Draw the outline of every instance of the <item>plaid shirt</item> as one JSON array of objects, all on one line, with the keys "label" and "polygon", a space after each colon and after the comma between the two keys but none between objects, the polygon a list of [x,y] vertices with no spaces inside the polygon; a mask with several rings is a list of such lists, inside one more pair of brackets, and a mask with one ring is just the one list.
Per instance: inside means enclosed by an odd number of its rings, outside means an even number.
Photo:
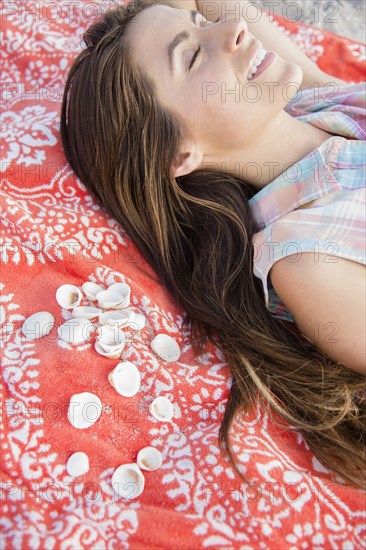
[{"label": "plaid shirt", "polygon": [[338,256],[365,264],[365,252],[366,234],[365,225],[366,203],[365,193],[366,171],[366,83],[345,86],[330,95],[327,88],[302,90],[289,102],[285,109],[290,114],[300,120],[306,121],[326,131],[336,134],[325,141],[319,147],[295,164],[257,193],[249,202],[260,231],[254,235],[254,275],[262,280],[267,308],[278,318],[294,322],[293,318],[273,288],[268,274],[273,264],[280,259],[292,255],[287,261],[297,262],[303,252],[314,254],[314,262],[320,253],[329,255],[327,262],[332,260],[332,256]]}]

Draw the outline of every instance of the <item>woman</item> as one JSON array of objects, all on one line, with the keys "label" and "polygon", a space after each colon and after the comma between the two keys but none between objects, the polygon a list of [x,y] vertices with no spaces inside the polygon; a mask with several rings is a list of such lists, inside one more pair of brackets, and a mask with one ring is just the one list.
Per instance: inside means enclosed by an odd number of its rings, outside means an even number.
[{"label": "woman", "polygon": [[[253,37],[244,18],[222,17],[214,24],[193,11],[177,9],[171,5],[137,0],[104,15],[84,36],[87,47],[76,59],[68,77],[62,106],[61,131],[65,153],[74,171],[125,229],[154,269],[160,281],[186,312],[196,353],[206,336],[223,348],[232,372],[233,382],[220,433],[220,442],[235,467],[234,458],[228,444],[228,430],[237,411],[259,399],[302,433],[319,460],[351,484],[365,488],[363,472],[365,452],[365,412],[362,340],[352,356],[348,339],[355,348],[350,329],[356,333],[362,318],[351,319],[349,309],[343,309],[347,321],[340,331],[343,337],[334,354],[310,335],[309,323],[312,319],[305,306],[327,273],[303,254],[299,264],[285,262],[291,255],[279,257],[271,269],[271,282],[303,333],[293,333],[268,310],[267,290],[255,274],[258,242],[263,253],[263,231],[273,226],[257,198],[282,178],[285,170],[316,150],[323,163],[328,144],[334,133],[293,118],[285,109],[306,75],[306,85],[313,85],[320,74],[302,58],[299,64],[271,54],[266,61],[261,42]],[[361,264],[340,256],[331,280],[346,276],[360,286]],[[330,320],[338,320],[345,303],[339,292],[334,302]],[[316,303],[315,316],[321,326],[328,301],[327,295]],[[260,177],[247,172],[243,178],[241,167],[250,164],[260,169]],[[255,101],[248,95],[250,85],[262,94]],[[269,68],[256,76],[256,67],[263,59]],[[284,193],[288,200],[296,186],[288,183]],[[283,90],[292,85],[292,97],[284,97]],[[257,35],[269,33],[261,21]],[[304,205],[295,201],[291,209],[299,212]],[[361,307],[349,291],[352,307]],[[307,285],[302,293],[297,292],[299,281]],[[281,48],[288,49],[285,41],[278,40]]]}]

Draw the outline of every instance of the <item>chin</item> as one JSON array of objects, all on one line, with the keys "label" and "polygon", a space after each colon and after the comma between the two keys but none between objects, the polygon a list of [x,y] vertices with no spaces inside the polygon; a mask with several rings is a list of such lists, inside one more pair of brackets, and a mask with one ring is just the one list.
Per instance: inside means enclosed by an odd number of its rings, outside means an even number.
[{"label": "chin", "polygon": [[293,98],[299,89],[303,81],[304,74],[302,68],[296,64],[291,62],[289,65],[288,78],[286,78],[287,82],[284,87],[284,91],[287,97],[286,98],[289,102]]}]

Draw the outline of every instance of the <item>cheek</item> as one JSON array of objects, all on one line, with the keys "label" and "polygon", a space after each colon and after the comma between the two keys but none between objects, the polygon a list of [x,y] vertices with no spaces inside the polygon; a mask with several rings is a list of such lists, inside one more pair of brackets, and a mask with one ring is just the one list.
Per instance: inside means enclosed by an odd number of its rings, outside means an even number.
[{"label": "cheek", "polygon": [[241,108],[240,104],[227,101],[224,103],[219,101],[214,105],[202,107],[201,117],[196,117],[195,124],[200,135],[208,142],[228,146],[235,146],[239,137],[245,129],[246,123],[251,119],[247,112]]}]

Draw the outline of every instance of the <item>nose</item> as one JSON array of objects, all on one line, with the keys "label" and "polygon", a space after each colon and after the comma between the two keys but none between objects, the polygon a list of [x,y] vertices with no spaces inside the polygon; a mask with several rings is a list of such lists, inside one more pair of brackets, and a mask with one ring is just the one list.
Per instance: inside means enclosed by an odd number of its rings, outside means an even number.
[{"label": "nose", "polygon": [[238,23],[235,17],[227,21],[228,25],[227,33],[227,37],[226,44],[227,49],[230,53],[234,53],[240,46],[242,44],[247,33],[247,24],[244,19],[240,19]]},{"label": "nose", "polygon": [[[217,33],[222,36],[223,41],[225,50],[229,53],[234,53],[242,44],[248,32],[247,23],[244,18],[240,18],[238,22],[236,17],[232,17],[218,22],[217,27]],[[219,39],[219,36],[216,37]]]}]

